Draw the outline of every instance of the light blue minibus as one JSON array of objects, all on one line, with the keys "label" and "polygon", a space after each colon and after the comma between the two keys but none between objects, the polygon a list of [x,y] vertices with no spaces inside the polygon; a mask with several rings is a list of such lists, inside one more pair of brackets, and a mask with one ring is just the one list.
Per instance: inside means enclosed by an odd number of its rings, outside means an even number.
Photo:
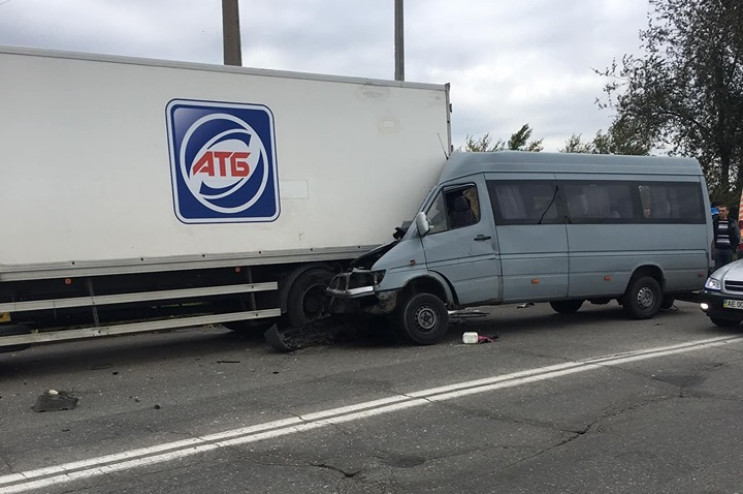
[{"label": "light blue minibus", "polygon": [[331,313],[357,312],[391,317],[414,344],[430,344],[441,340],[448,328],[448,311],[466,307],[524,302],[547,302],[559,313],[574,313],[587,301],[600,305],[616,299],[631,318],[652,318],[660,309],[670,307],[677,296],[702,289],[710,267],[712,227],[708,195],[703,173],[696,159],[555,153],[496,152],[492,153],[453,153],[444,166],[438,184],[428,195],[415,219],[400,238],[357,259],[350,270],[335,277],[327,291]]}]

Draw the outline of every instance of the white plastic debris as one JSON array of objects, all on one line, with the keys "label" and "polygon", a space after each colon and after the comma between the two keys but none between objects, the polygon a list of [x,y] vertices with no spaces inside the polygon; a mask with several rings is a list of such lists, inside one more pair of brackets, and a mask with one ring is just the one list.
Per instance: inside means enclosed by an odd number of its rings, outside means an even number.
[{"label": "white plastic debris", "polygon": [[479,336],[477,332],[464,332],[463,335],[462,340],[464,344],[474,344],[478,343],[478,340]]}]

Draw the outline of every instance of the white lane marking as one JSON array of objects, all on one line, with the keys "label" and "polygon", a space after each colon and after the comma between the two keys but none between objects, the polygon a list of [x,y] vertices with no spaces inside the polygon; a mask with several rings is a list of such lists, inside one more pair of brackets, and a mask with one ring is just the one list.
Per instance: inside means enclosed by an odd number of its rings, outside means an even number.
[{"label": "white lane marking", "polygon": [[535,382],[626,363],[657,358],[735,343],[743,342],[743,337],[720,337],[563,363],[413,392],[256,425],[159,445],[48,467],[0,476],[0,494],[13,494],[108,474],[129,469],[171,461],[227,447],[260,441],[394,412],[423,405]]}]

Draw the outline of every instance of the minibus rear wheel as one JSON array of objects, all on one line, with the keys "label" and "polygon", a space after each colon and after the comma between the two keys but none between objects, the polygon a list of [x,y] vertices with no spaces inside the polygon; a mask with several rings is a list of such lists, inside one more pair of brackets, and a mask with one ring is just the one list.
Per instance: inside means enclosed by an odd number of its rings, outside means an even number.
[{"label": "minibus rear wheel", "polygon": [[632,279],[623,298],[623,309],[628,316],[634,319],[646,319],[651,318],[660,310],[662,301],[662,292],[659,284],[657,280],[649,276],[643,276]]},{"label": "minibus rear wheel", "polygon": [[401,308],[398,319],[406,338],[417,345],[429,345],[439,342],[447,333],[449,320],[448,311],[443,301],[433,294],[427,293],[418,293],[405,300]]},{"label": "minibus rear wheel", "polygon": [[567,300],[551,301],[550,305],[552,309],[559,313],[564,314],[571,314],[577,312],[585,301],[581,299],[576,300]]}]

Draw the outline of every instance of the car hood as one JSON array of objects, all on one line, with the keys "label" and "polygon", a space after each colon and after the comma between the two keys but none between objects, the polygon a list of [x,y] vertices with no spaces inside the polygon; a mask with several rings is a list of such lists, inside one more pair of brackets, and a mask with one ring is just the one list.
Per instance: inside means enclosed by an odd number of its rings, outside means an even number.
[{"label": "car hood", "polygon": [[739,281],[743,282],[743,259],[741,259],[728,264],[722,267],[713,273],[712,273],[711,277],[722,281],[724,280]]},{"label": "car hood", "polygon": [[371,250],[360,256],[351,262],[350,267],[358,269],[370,269],[380,258],[394,247],[398,243],[398,239],[389,243],[381,245]]}]

